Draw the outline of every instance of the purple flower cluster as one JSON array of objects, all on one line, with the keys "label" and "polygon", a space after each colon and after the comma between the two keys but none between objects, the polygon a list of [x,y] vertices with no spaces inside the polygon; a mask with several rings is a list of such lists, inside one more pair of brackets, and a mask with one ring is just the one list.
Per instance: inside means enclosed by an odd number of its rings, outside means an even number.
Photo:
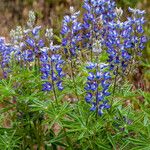
[{"label": "purple flower cluster", "polygon": [[111,69],[112,70],[117,67],[121,69],[124,73],[129,64],[131,64],[131,60],[133,60],[133,56],[136,56],[140,54],[141,53],[140,50],[142,50],[144,48],[144,44],[147,40],[145,36],[143,34],[143,25],[145,21],[143,16],[145,11],[135,10],[136,11],[134,14],[134,10],[130,8],[129,7],[129,11],[133,13],[132,17],[129,17],[126,22],[121,22],[119,19],[115,20],[112,21],[108,23],[107,37],[105,41],[105,44],[107,48],[107,52],[109,56],[108,62],[110,63]]},{"label": "purple flower cluster", "polygon": [[54,87],[55,83],[59,91],[63,90],[62,82],[62,78],[66,75],[63,72],[62,66],[64,62],[61,57],[61,55],[57,54],[52,54],[50,58],[47,51],[43,51],[41,54],[40,60],[41,62],[41,70],[40,68],[42,75],[42,80],[46,81],[43,85],[43,89],[41,90],[46,91],[51,91]]},{"label": "purple flower cluster", "polygon": [[6,79],[7,75],[7,74],[9,70],[9,64],[11,60],[11,56],[14,51],[15,50],[13,46],[7,43],[5,43],[5,38],[1,37],[0,38],[0,58],[1,62],[0,63],[2,71],[3,69],[3,74]]},{"label": "purple flower cluster", "polygon": [[28,30],[27,33],[26,32],[24,39],[25,37],[25,41],[24,44],[22,48],[22,56],[24,61],[32,62],[36,60],[37,59],[39,59],[40,49],[44,47],[45,45],[45,43],[43,39],[40,39],[40,34],[41,26],[37,26],[35,27],[31,30]]},{"label": "purple flower cluster", "polygon": [[[76,55],[77,52],[76,52],[78,49],[78,44],[80,40],[81,42],[81,36],[79,32],[82,28],[82,24],[78,21],[78,17],[80,13],[80,10],[79,12],[75,12],[74,8],[72,7],[70,7],[70,11],[71,15],[68,15],[64,16],[62,28],[61,33],[64,37],[62,41],[62,45],[64,48],[64,50],[65,54],[71,56],[71,57]],[[68,47],[70,48],[67,48]]]},{"label": "purple flower cluster", "polygon": [[107,67],[108,66],[103,64],[101,65],[94,63],[89,63],[87,67],[86,67],[90,72],[89,71],[89,76],[87,78],[87,82],[85,87],[86,93],[85,99],[88,104],[89,102],[92,106],[90,110],[93,111],[97,111],[100,116],[103,114],[103,110],[106,109],[110,108],[110,104],[109,106],[107,99],[106,101],[106,97],[110,95],[110,91],[109,93],[108,90],[110,85],[110,81],[111,77],[109,72],[105,71],[105,70]]},{"label": "purple flower cluster", "polygon": [[114,11],[116,6],[115,2],[112,0],[106,0],[108,1],[104,0],[84,0],[84,3],[83,8],[87,10],[87,14],[86,12],[85,17],[87,17],[89,18],[89,20],[94,21],[95,24],[97,20],[100,16],[102,20],[104,24],[105,24],[113,20],[116,16],[115,11]]},{"label": "purple flower cluster", "polygon": [[[94,40],[92,39],[101,39],[101,42],[105,32],[105,25],[109,22],[113,20],[116,16],[115,9],[115,2],[111,0],[106,0],[108,1],[102,0],[84,0],[83,8],[87,11],[86,12],[83,16],[83,25],[82,23],[83,30],[84,32],[82,36],[83,42],[83,47],[87,47],[86,48],[91,50],[93,46]],[[103,44],[102,42],[101,44]]]}]

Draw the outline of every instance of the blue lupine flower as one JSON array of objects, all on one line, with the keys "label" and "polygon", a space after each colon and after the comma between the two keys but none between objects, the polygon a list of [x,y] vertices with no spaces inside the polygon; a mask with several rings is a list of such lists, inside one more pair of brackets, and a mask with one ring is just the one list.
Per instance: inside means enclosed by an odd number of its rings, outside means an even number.
[{"label": "blue lupine flower", "polygon": [[[145,48],[144,43],[146,43],[147,39],[143,34],[143,25],[145,21],[144,17],[145,11],[129,8],[129,12],[134,13],[125,22],[121,22],[119,17],[117,17],[116,6],[115,2],[111,0],[84,0],[84,4],[83,7],[86,11],[83,16],[83,23],[79,22],[78,19],[80,12],[75,12],[71,7],[71,15],[66,15],[63,20],[61,33],[63,36],[62,43],[61,43],[64,48],[65,54],[70,54],[69,59],[77,55],[77,51],[81,49],[79,41],[83,47],[91,50],[98,55],[97,51],[101,51],[107,49],[106,51],[108,55],[108,65],[102,65],[102,68],[99,64],[90,62],[86,67],[89,72],[85,88],[86,92],[85,100],[92,105],[90,110],[93,111],[98,110],[99,115],[103,115],[104,109],[108,109],[111,107],[106,100],[111,93],[109,92],[109,88],[111,84],[111,78],[110,71],[114,72],[114,75],[118,75],[116,68],[119,68],[124,73],[132,59],[131,52],[133,52],[135,56],[141,54],[140,48],[141,50]],[[56,52],[60,49],[60,45],[54,45],[53,40],[52,42],[53,33],[49,32],[46,36],[45,34],[46,40],[40,39],[40,34],[41,26],[37,26],[33,28],[33,24],[30,29],[25,30],[25,35],[18,36],[17,40],[15,41],[16,45],[9,45],[5,43],[3,38],[0,38],[0,49],[1,65],[5,77],[8,73],[9,63],[10,62],[12,53],[15,52],[15,56],[17,61],[24,60],[30,62],[34,61],[37,57],[40,61],[40,67],[42,81],[50,81],[44,83],[42,90],[45,91],[51,91],[56,84],[58,90],[63,90],[62,79],[65,75],[62,68],[64,63],[61,56]],[[47,38],[49,43],[48,47],[45,46]],[[110,67],[110,70],[106,72],[107,67]],[[24,37],[25,41],[21,41]]]},{"label": "blue lupine flower", "polygon": [[146,43],[147,41],[147,37],[146,36],[142,36],[140,39],[141,44],[142,43]]},{"label": "blue lupine flower", "polygon": [[67,42],[68,42],[67,38],[63,38],[62,42],[62,46],[67,46]]},{"label": "blue lupine flower", "polygon": [[140,42],[139,47],[142,51],[145,47],[146,46],[142,43],[141,44]]},{"label": "blue lupine flower", "polygon": [[92,102],[92,108],[91,106],[90,111],[96,111],[96,103],[94,102]]},{"label": "blue lupine flower", "polygon": [[48,56],[47,52],[41,52],[40,61],[43,62],[43,63],[48,61]]},{"label": "blue lupine flower", "polygon": [[62,85],[62,81],[58,81],[56,84],[58,88],[58,90],[62,91],[64,88]]},{"label": "blue lupine flower", "polygon": [[96,82],[92,82],[94,83],[91,83],[91,90],[94,91],[98,88],[98,84]]},{"label": "blue lupine flower", "polygon": [[105,88],[103,91],[102,91],[104,96],[108,96],[112,93],[108,92],[108,89]]},{"label": "blue lupine flower", "polygon": [[90,82],[87,82],[85,88],[84,89],[88,91],[91,90],[91,86]]},{"label": "blue lupine flower", "polygon": [[108,89],[108,88],[110,85],[110,83],[105,80],[103,80],[102,79],[101,84],[104,89]]},{"label": "blue lupine flower", "polygon": [[39,35],[39,31],[41,30],[41,26],[36,26],[34,29],[33,27],[32,34],[35,36]]},{"label": "blue lupine flower", "polygon": [[81,23],[77,22],[75,22],[72,27],[73,31],[73,32],[77,32],[82,29]]},{"label": "blue lupine flower", "polygon": [[34,54],[32,50],[25,50],[23,53],[23,57],[25,61],[29,61],[30,62],[34,61]]},{"label": "blue lupine flower", "polygon": [[90,72],[88,77],[86,78],[89,80],[94,80],[95,77],[93,73],[91,72]]},{"label": "blue lupine flower", "polygon": [[45,46],[44,40],[42,39],[41,38],[38,42],[37,46],[41,48]]},{"label": "blue lupine flower", "polygon": [[41,79],[46,80],[44,79],[48,79],[49,75],[49,73],[47,72],[43,72],[41,78]]},{"label": "blue lupine flower", "polygon": [[100,105],[98,111],[98,113],[100,116],[103,115],[103,110],[105,109],[109,109],[110,108],[110,104],[109,106],[108,101],[104,101],[103,104]]},{"label": "blue lupine flower", "polygon": [[129,12],[130,12],[136,15],[144,15],[146,13],[145,10],[134,9],[130,7],[128,8]]},{"label": "blue lupine flower", "polygon": [[62,69],[60,64],[56,64],[55,67],[57,72],[61,72],[62,70]]},{"label": "blue lupine flower", "polygon": [[134,44],[138,43],[138,37],[136,36],[132,36],[131,39],[132,43],[136,43]]},{"label": "blue lupine flower", "polygon": [[42,90],[45,91],[51,91],[52,90],[52,86],[51,83],[47,82],[42,85],[43,86]]},{"label": "blue lupine flower", "polygon": [[[64,17],[62,25],[61,33],[63,36],[62,42],[62,46],[64,46],[65,48],[65,55],[66,53],[66,52],[70,51],[69,56],[70,57],[72,57],[76,55],[76,52],[78,48],[76,47],[78,47],[78,43],[81,39],[80,34],[77,33],[82,29],[82,25],[79,21],[78,23],[78,19],[77,19],[80,13],[81,12],[75,12],[71,6],[71,14],[69,17],[68,15]],[[66,48],[67,44],[68,46],[68,48]]]},{"label": "blue lupine flower", "polygon": [[[52,87],[56,85],[58,89],[59,90],[63,90],[63,88],[61,78],[64,77],[64,74],[62,70],[62,66],[61,65],[65,62],[61,59],[61,55],[57,54],[52,54],[50,57],[49,54],[46,52],[42,52],[41,55],[40,59],[41,63],[41,69],[40,69],[42,73],[41,79],[42,78],[44,80],[50,78],[51,78],[52,82],[53,83],[48,82],[50,83],[48,84],[46,81],[47,84],[46,84],[42,85],[45,87],[50,84]],[[44,88],[43,92],[44,91],[51,91],[47,88]]]},{"label": "blue lupine flower", "polygon": [[53,42],[51,42],[50,47],[51,52],[52,51],[56,51],[60,49],[61,46],[59,45],[53,45]]},{"label": "blue lupine flower", "polygon": [[34,39],[30,38],[32,37],[27,37],[26,42],[29,46],[34,47],[35,47],[36,44],[35,43]]},{"label": "blue lupine flower", "polygon": [[[61,59],[61,55],[56,53],[60,48],[60,45],[54,45],[52,39],[52,37],[48,38],[48,37],[53,35],[52,30],[48,30],[47,32],[48,32],[45,36],[47,37],[50,44],[49,45],[49,49],[48,47],[44,47],[44,41],[38,41],[42,44],[43,42],[43,47],[39,50],[41,50],[40,55],[41,69],[42,77],[41,75],[42,80],[49,80],[50,78],[51,84],[49,81],[46,85],[49,83],[53,88],[56,85],[58,89],[59,90],[63,90],[62,82],[62,78],[64,77],[63,69],[62,68],[62,64],[65,62]],[[47,88],[44,88],[43,92],[44,91],[51,91]],[[52,89],[55,90],[55,88]],[[50,51],[51,53],[48,52]],[[45,87],[45,84],[44,85]]]},{"label": "blue lupine flower", "polygon": [[96,77],[97,79],[101,79],[102,77],[102,73],[98,71],[97,73],[96,71]]},{"label": "blue lupine flower", "polygon": [[89,103],[91,102],[93,96],[92,95],[90,92],[88,92],[85,97],[86,102]]},{"label": "blue lupine flower", "polygon": [[97,94],[96,92],[96,96],[99,103],[101,101],[104,100],[104,97],[102,92],[98,92]]},{"label": "blue lupine flower", "polygon": [[[128,52],[132,52],[129,50],[134,48],[134,49],[138,48],[142,49],[145,47],[140,42],[141,37],[140,39],[136,34],[135,35],[136,31],[141,34],[143,34],[143,25],[145,21],[143,16],[141,17],[138,15],[137,14],[141,12],[138,10],[134,10],[129,8],[129,11],[135,14],[131,17],[127,18],[127,21],[123,22],[119,21],[121,20],[113,21],[108,23],[109,28],[107,32],[106,40],[105,44],[108,49],[107,51],[108,55],[108,61],[110,65],[110,70],[117,68],[111,66],[118,66],[118,67],[122,66],[122,69],[124,73],[126,69],[132,58],[130,53]],[[140,14],[144,14],[143,12]],[[135,49],[134,52],[135,53],[136,53]],[[121,53],[121,57],[120,55]],[[137,54],[138,56],[138,53]],[[125,62],[127,63],[124,63]]]},{"label": "blue lupine flower", "polygon": [[124,59],[125,60],[130,60],[131,58],[131,57],[128,53],[127,51],[123,50],[122,51],[122,56]]},{"label": "blue lupine flower", "polygon": [[105,80],[107,80],[111,78],[110,73],[108,72],[104,72],[103,76]]},{"label": "blue lupine flower", "polygon": [[58,74],[59,77],[61,78],[65,77],[65,73],[64,75],[63,71],[59,71]]},{"label": "blue lupine flower", "polygon": [[142,26],[137,26],[136,31],[139,33],[143,33],[144,31]]},{"label": "blue lupine flower", "polygon": [[69,28],[65,25],[63,25],[61,32],[62,35],[64,35],[68,33],[69,32]]},{"label": "blue lupine flower", "polygon": [[125,70],[128,65],[125,61],[122,61],[122,64],[121,64],[124,71],[125,71]]},{"label": "blue lupine flower", "polygon": [[71,20],[70,16],[66,15],[65,17],[64,15],[64,21],[63,19],[64,24],[66,24],[70,22],[71,22]]},{"label": "blue lupine flower", "polygon": [[56,62],[62,57],[58,54],[54,54],[51,56],[51,60],[52,62]]},{"label": "blue lupine flower", "polygon": [[42,73],[46,72],[50,72],[50,65],[48,64],[43,64],[40,66],[42,66],[40,70],[41,70]]},{"label": "blue lupine flower", "polygon": [[6,78],[7,78],[9,71],[10,73],[9,64],[11,60],[11,53],[15,52],[15,47],[12,45],[5,43],[5,38],[1,37],[0,38],[0,56],[1,60],[0,65],[3,73],[3,77]]},{"label": "blue lupine flower", "polygon": [[91,6],[87,3],[85,2],[83,6],[83,8],[87,10],[89,13],[91,10]]}]

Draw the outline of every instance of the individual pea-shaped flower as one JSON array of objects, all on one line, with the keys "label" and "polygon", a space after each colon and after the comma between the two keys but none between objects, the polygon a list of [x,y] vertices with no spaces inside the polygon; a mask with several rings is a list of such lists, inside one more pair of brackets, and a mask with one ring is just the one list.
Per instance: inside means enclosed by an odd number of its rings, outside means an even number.
[{"label": "individual pea-shaped flower", "polygon": [[89,103],[91,102],[93,96],[92,93],[88,92],[87,93],[85,97],[86,102]]},{"label": "individual pea-shaped flower", "polygon": [[98,112],[99,115],[102,116],[104,112],[103,113],[104,109],[109,109],[110,108],[110,104],[109,106],[108,101],[104,101],[103,104],[99,105]]},{"label": "individual pea-shaped flower", "polygon": [[52,84],[48,82],[46,82],[41,86],[43,86],[42,91],[51,91],[52,89]]},{"label": "individual pea-shaped flower", "polygon": [[88,77],[86,78],[91,81],[94,80],[95,76],[94,77],[94,73],[90,72]]},{"label": "individual pea-shaped flower", "polygon": [[126,61],[127,61],[131,59],[131,55],[129,55],[129,54],[126,50],[122,50],[122,58]]},{"label": "individual pea-shaped flower", "polygon": [[31,62],[34,61],[34,54],[32,50],[25,50],[22,55],[25,61]]},{"label": "individual pea-shaped flower", "polygon": [[62,91],[64,88],[62,85],[62,81],[59,81],[56,83],[58,90]]},{"label": "individual pea-shaped flower", "polygon": [[32,33],[35,38],[35,39],[39,39],[39,33],[41,29],[41,26],[37,26],[32,29]]},{"label": "individual pea-shaped flower", "polygon": [[27,37],[26,42],[29,46],[34,47],[35,47],[36,44],[35,43],[34,39],[30,38],[32,37]]},{"label": "individual pea-shaped flower", "polygon": [[42,64],[41,67],[41,69],[40,69],[42,73],[49,73],[50,71],[50,65],[48,64]]},{"label": "individual pea-shaped flower", "polygon": [[97,94],[96,92],[96,97],[98,102],[102,101],[103,99],[104,101],[104,96],[102,92],[98,92]]},{"label": "individual pea-shaped flower", "polygon": [[41,53],[40,60],[43,64],[44,63],[48,61],[48,57],[49,57],[47,52],[43,51]]}]

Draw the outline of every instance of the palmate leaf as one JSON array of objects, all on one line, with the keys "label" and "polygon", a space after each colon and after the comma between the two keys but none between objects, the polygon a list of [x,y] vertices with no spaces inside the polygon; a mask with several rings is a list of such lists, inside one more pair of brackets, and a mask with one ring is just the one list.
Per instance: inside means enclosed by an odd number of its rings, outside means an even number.
[{"label": "palmate leaf", "polygon": [[0,149],[7,150],[19,150],[19,144],[21,137],[19,137],[15,135],[16,131],[10,130],[8,130],[4,128],[2,129],[1,127],[0,132],[1,132],[0,137]]},{"label": "palmate leaf", "polygon": [[137,146],[131,149],[132,150],[150,150],[150,146],[146,147],[141,146]]},{"label": "palmate leaf", "polygon": [[45,113],[45,114],[47,117],[47,119],[43,121],[43,124],[47,124],[48,122],[49,126],[48,127],[50,130],[55,123],[59,123],[61,126],[61,121],[65,118],[63,117],[67,117],[67,114],[71,112],[70,111],[73,109],[69,107],[69,103],[67,102],[62,103],[64,104],[57,104],[54,102],[46,101],[48,102],[38,101],[34,101],[36,102],[32,105],[30,106],[32,107],[34,111],[39,111]]},{"label": "palmate leaf", "polygon": [[7,80],[9,81],[3,80],[1,80],[0,83],[0,100],[4,100],[2,99],[7,98],[15,95],[16,94],[14,88],[13,87],[13,83],[11,79]]},{"label": "palmate leaf", "polygon": [[106,133],[103,128],[104,122],[102,124],[102,121],[103,119],[99,117],[96,121],[95,115],[96,114],[91,112],[87,109],[89,109],[85,103],[83,102],[79,102],[77,106],[73,107],[75,111],[67,115],[69,116],[64,120],[63,121],[64,128],[66,128],[67,132],[68,135],[69,133],[69,137],[72,137],[72,141],[75,143],[77,143],[78,142],[81,147],[84,147],[84,149],[92,149],[94,146],[94,149],[100,148],[109,149],[112,147],[109,144],[109,142],[105,134]]},{"label": "palmate leaf", "polygon": [[129,141],[125,141],[120,147],[119,150],[127,150],[128,149],[128,145],[131,143]]},{"label": "palmate leaf", "polygon": [[50,129],[50,133],[48,134],[47,135],[47,139],[45,140],[45,144],[47,148],[46,149],[46,150],[57,149],[57,146],[61,146],[67,148],[65,147],[69,147],[68,146],[65,141],[65,135],[63,131],[60,131],[57,136],[52,129],[51,131]]},{"label": "palmate leaf", "polygon": [[112,148],[106,144],[101,143],[99,142],[95,142],[95,146],[96,144],[98,148],[104,150],[110,150]]},{"label": "palmate leaf", "polygon": [[31,109],[31,111],[42,111],[46,112],[49,111],[50,105],[51,105],[51,101],[45,101],[33,100],[32,102],[34,103],[30,105]]},{"label": "palmate leaf", "polygon": [[111,136],[108,132],[107,134],[107,137],[111,144],[114,150],[117,150],[116,144],[112,136],[112,134]]},{"label": "palmate leaf", "polygon": [[[78,108],[79,106],[78,111],[79,112],[73,112],[69,114],[68,115],[69,118],[64,120],[63,123],[64,121],[64,127],[65,127],[70,130],[68,131],[70,132],[83,131],[84,133],[84,130],[88,130],[86,126],[88,122],[88,120],[87,120],[90,116],[88,115],[86,116],[85,115],[82,111],[83,107],[82,109],[79,105]],[[77,106],[74,106],[75,111],[77,108]],[[88,118],[87,116],[88,116],[89,116]],[[82,135],[81,136],[82,138]]]},{"label": "palmate leaf", "polygon": [[150,139],[144,139],[140,140],[142,139],[137,139],[129,138],[128,141],[129,141],[135,145],[133,149],[132,147],[132,150],[149,150],[150,148],[150,142],[149,144]]}]

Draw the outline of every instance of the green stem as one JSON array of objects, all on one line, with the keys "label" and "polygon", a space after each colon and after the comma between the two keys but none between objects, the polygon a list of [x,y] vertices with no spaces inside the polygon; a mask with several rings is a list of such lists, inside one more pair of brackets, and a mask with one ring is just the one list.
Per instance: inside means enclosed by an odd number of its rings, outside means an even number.
[{"label": "green stem", "polygon": [[116,90],[116,86],[118,74],[118,67],[117,65],[116,71],[115,80],[114,80],[113,93],[113,98]]},{"label": "green stem", "polygon": [[[116,84],[117,86],[116,82],[117,84],[118,71],[118,67],[117,65],[115,78],[113,88],[112,94],[114,95],[112,95],[114,99],[114,97],[116,89]],[[113,103],[113,100],[112,98],[111,105],[111,107]],[[111,108],[110,111],[112,111],[112,107]]]},{"label": "green stem", "polygon": [[77,92],[76,81],[75,83],[74,73],[73,66],[72,57],[71,59],[70,65],[71,71],[71,78],[72,78],[75,91],[76,96],[79,102],[79,97]]},{"label": "green stem", "polygon": [[[98,118],[98,95],[97,97],[98,93],[98,88],[97,86],[96,96],[96,121]],[[98,72],[98,56],[97,54],[96,59],[97,67],[96,68],[96,72]],[[97,79],[96,81],[97,85],[98,87],[99,85],[99,83]]]},{"label": "green stem", "polygon": [[93,59],[93,52],[91,48],[91,55],[90,53],[91,59],[91,63]]},{"label": "green stem", "polygon": [[[54,83],[53,78],[52,81],[52,85],[54,97],[57,105],[58,107],[58,101],[57,97]],[[51,60],[51,66],[52,70],[51,68],[51,74],[53,74],[53,64]]]}]

